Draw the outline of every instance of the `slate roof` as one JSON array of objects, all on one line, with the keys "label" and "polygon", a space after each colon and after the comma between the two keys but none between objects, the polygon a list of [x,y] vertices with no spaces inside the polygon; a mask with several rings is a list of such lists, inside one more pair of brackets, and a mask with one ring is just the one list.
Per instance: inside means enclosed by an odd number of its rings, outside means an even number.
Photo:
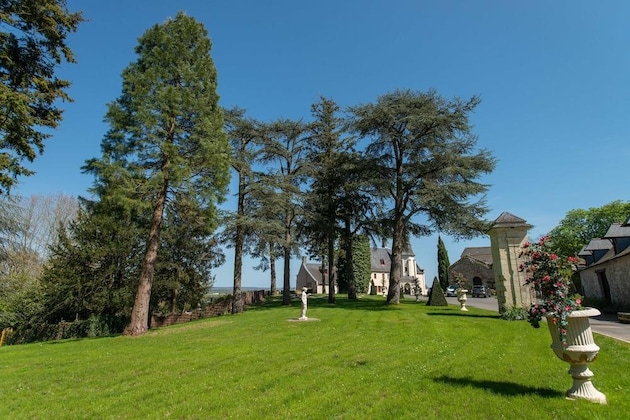
[{"label": "slate roof", "polygon": [[[590,250],[591,253],[598,252],[602,253],[603,255],[595,261],[588,265],[587,268],[590,267],[597,266],[601,264],[630,254],[630,247],[629,247],[618,253],[616,253],[611,242],[610,248],[606,249],[598,248],[599,249]],[[585,249],[589,247],[593,241],[604,244],[604,240],[598,239],[596,240],[591,240],[591,243],[584,248]],[[610,243],[610,241],[605,240],[605,241]],[[596,246],[602,246],[601,244]]]},{"label": "slate roof", "polygon": [[592,250],[586,250],[586,246],[588,245],[584,245],[580,251],[579,251],[577,255],[580,256],[588,256],[592,255]]},{"label": "slate roof", "polygon": [[621,238],[630,237],[630,225],[624,225],[619,223],[615,223],[610,226],[608,230],[604,236],[604,238]]},{"label": "slate roof", "polygon": [[501,227],[522,227],[531,228],[532,226],[528,224],[525,220],[512,214],[508,212],[504,212],[492,223],[492,228]]},{"label": "slate roof", "polygon": [[402,251],[402,257],[404,258],[408,256],[416,257],[413,251],[409,242],[407,240]]},{"label": "slate roof", "polygon": [[322,282],[322,273],[320,272],[321,266],[321,264],[315,263],[304,263],[303,265],[305,268],[310,277],[318,283],[316,284],[321,284]]},{"label": "slate roof", "polygon": [[611,241],[607,239],[595,238],[594,237],[583,249],[583,251],[591,251],[608,250],[613,248],[613,245]]},{"label": "slate roof", "polygon": [[492,265],[493,261],[491,247],[466,247],[462,252],[460,258],[468,257],[479,261],[484,263],[488,265]]},{"label": "slate roof", "polygon": [[391,250],[387,248],[371,248],[371,272],[390,272],[391,264]]}]

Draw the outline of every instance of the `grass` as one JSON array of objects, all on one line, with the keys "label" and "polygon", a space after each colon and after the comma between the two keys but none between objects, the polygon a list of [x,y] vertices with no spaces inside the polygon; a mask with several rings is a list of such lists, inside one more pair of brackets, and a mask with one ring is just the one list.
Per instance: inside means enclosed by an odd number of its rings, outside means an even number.
[{"label": "grass", "polygon": [[409,300],[395,306],[384,306],[382,297],[365,297],[355,303],[339,297],[333,306],[323,296],[309,299],[308,316],[319,320],[311,322],[289,322],[300,315],[299,301],[288,308],[275,299],[238,315],[213,318],[151,331],[142,337],[109,337],[0,347],[1,393],[0,418],[33,419],[237,418],[310,419],[407,419],[425,418],[512,419],[605,419],[626,418],[630,408],[627,392],[630,388],[630,345],[602,336],[594,337],[602,350],[592,366],[595,386],[608,396],[608,406],[564,399],[564,391],[571,386],[567,363],[558,360],[549,348],[550,338],[547,330],[534,330],[525,322],[502,321],[493,313],[473,308],[465,314],[456,307],[431,307]]}]

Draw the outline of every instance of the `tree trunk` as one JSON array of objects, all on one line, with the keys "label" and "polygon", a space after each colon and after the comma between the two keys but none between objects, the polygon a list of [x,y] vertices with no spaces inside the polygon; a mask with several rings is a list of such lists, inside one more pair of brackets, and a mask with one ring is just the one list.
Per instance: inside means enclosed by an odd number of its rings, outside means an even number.
[{"label": "tree trunk", "polygon": [[291,254],[289,246],[284,246],[284,271],[283,294],[283,305],[291,305],[290,284],[290,256]]},{"label": "tree trunk", "polygon": [[283,294],[283,305],[291,305],[290,284],[290,266],[291,248],[291,244],[292,238],[290,228],[290,215],[287,213],[285,223],[286,228],[285,235],[285,244],[283,245],[284,255],[284,271]]},{"label": "tree trunk", "polygon": [[396,217],[393,237],[391,263],[387,302],[389,304],[399,304],[400,298],[400,288],[401,266],[403,244],[405,236],[404,231],[404,220],[402,216]]},{"label": "tree trunk", "polygon": [[328,242],[328,274],[329,284],[328,303],[336,303],[335,298],[335,274],[333,270],[334,268],[334,239],[329,235]]},{"label": "tree trunk", "polygon": [[[152,217],[147,246],[143,260],[141,272],[136,295],[129,325],[125,329],[124,334],[134,336],[142,335],[148,330],[149,310],[152,283],[159,245],[159,239],[168,188],[168,179],[166,179],[158,192],[157,198]],[[163,164],[163,172],[165,172],[168,166],[168,161]]]},{"label": "tree trunk", "polygon": [[277,290],[276,283],[277,285],[276,263],[275,255],[274,254],[271,250],[272,247],[270,243],[270,252],[269,256],[270,266],[270,291],[271,295],[275,295],[275,294]]},{"label": "tree trunk", "polygon": [[178,293],[177,288],[173,288],[171,291],[171,299],[170,312],[173,313],[176,311],[177,306],[177,295]]},{"label": "tree trunk", "polygon": [[[326,272],[325,262],[325,258],[322,254],[322,260],[321,258],[322,266],[321,264],[322,284],[322,293],[325,294],[326,294],[326,277],[327,273]],[[317,290],[314,292],[317,293]]]},{"label": "tree trunk", "polygon": [[347,222],[346,229],[346,235],[347,235],[345,248],[346,260],[346,277],[348,284],[348,298],[351,300],[356,300],[357,298],[355,279],[354,264],[353,240],[353,236],[350,230],[350,224],[351,223]]},{"label": "tree trunk", "polygon": [[234,278],[232,314],[240,313],[243,312],[242,281],[242,264],[244,240],[244,230],[242,221],[242,217],[244,216],[245,184],[244,178],[240,171],[239,172],[238,197],[236,223],[235,251],[234,270]]}]

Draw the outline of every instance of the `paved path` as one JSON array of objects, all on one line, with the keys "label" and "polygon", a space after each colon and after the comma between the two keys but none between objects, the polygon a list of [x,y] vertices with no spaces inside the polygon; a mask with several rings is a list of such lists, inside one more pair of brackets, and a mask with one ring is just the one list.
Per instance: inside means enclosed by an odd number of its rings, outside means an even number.
[{"label": "paved path", "polygon": [[[599,316],[591,318],[591,327],[594,332],[611,337],[624,342],[630,343],[630,324],[625,324],[619,323],[615,314],[603,314]],[[479,308],[498,312],[498,304],[496,298],[476,298],[468,297],[466,304],[467,306]],[[458,305],[459,303],[455,297],[448,297],[447,299],[448,303]]]}]

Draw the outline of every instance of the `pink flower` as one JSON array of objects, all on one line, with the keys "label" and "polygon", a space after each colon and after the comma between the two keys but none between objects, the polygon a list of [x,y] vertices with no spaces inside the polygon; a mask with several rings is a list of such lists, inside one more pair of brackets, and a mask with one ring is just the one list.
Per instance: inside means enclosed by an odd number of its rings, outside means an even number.
[{"label": "pink flower", "polygon": [[553,261],[554,261],[558,258],[556,254],[549,254],[549,259]]},{"label": "pink flower", "polygon": [[545,275],[542,280],[547,283],[551,281],[551,277],[549,275]]}]

